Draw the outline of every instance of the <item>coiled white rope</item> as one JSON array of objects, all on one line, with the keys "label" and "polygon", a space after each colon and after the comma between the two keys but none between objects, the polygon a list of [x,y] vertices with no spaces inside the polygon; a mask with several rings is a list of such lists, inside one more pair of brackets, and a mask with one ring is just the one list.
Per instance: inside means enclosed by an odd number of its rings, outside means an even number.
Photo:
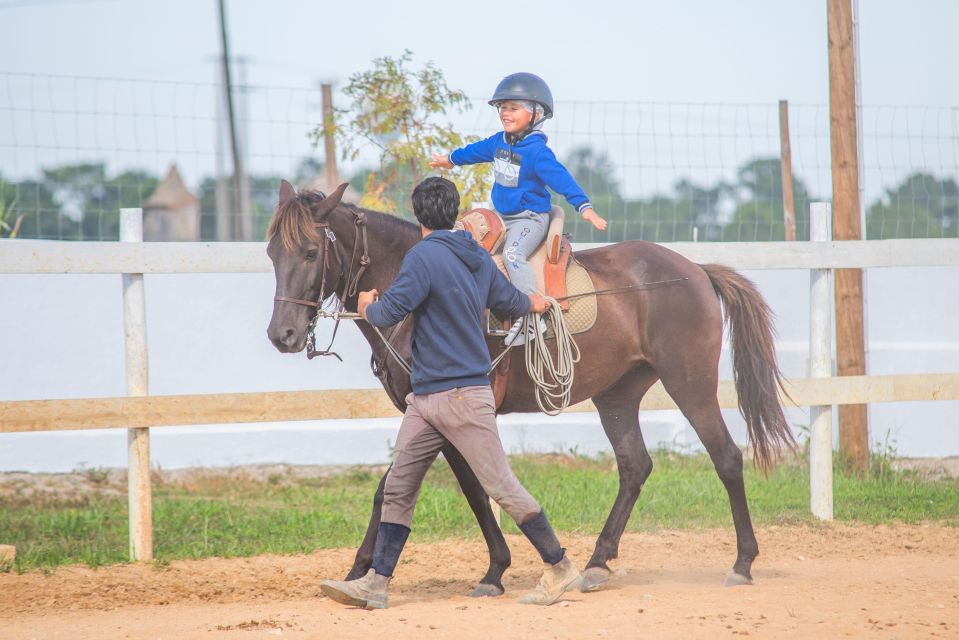
[{"label": "coiled white rope", "polygon": [[[534,385],[535,397],[540,410],[549,415],[559,415],[570,403],[576,363],[580,361],[580,352],[577,344],[567,328],[563,312],[559,302],[555,298],[545,297],[551,308],[544,314],[527,314],[522,331],[531,337],[526,344],[525,361],[527,372]],[[556,362],[546,344],[545,332],[540,334],[538,327],[541,316],[546,321],[547,327],[552,329],[556,343]]]}]

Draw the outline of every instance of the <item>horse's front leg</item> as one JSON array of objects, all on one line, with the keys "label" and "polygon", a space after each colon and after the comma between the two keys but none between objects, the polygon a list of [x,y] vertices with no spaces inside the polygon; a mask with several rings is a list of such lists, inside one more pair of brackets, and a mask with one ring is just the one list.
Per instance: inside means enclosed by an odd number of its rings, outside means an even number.
[{"label": "horse's front leg", "polygon": [[385,483],[389,472],[389,468],[380,481],[374,496],[373,509],[366,533],[362,542],[356,553],[353,566],[345,579],[352,580],[365,576],[371,567],[377,531],[380,523]]},{"label": "horse's front leg", "polygon": [[493,514],[488,496],[472,470],[458,450],[449,442],[442,450],[443,454],[459,483],[480,527],[488,548],[489,556],[489,566],[487,572],[478,585],[469,595],[473,597],[494,596],[502,595],[505,591],[502,582],[502,576],[511,563],[511,555],[500,527]]}]

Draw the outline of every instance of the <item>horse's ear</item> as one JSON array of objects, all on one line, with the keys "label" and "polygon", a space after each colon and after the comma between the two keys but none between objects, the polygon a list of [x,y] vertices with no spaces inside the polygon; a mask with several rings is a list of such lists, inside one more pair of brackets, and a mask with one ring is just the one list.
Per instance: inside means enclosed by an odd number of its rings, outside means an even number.
[{"label": "horse's ear", "polygon": [[327,217],[340,202],[345,191],[349,185],[348,183],[343,183],[332,193],[321,201],[314,213],[315,220],[322,220]]},{"label": "horse's ear", "polygon": [[286,180],[282,180],[280,185],[278,205],[281,206],[288,200],[296,196],[296,191],[292,184]]}]

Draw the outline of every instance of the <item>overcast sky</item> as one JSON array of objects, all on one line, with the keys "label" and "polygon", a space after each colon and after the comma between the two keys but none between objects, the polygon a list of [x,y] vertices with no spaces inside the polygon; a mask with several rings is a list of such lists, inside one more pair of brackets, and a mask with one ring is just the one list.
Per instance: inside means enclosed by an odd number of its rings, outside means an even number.
[{"label": "overcast sky", "polygon": [[[450,86],[484,100],[503,76],[522,69],[542,75],[551,86],[559,108],[546,129],[558,155],[587,144],[610,156],[624,194],[667,193],[681,176],[706,184],[732,179],[743,162],[778,153],[777,100],[789,99],[794,169],[816,195],[829,194],[828,109],[811,105],[828,105],[827,0],[611,0],[487,3],[437,2],[429,0],[324,2],[300,0],[227,0],[233,55],[245,57],[248,84],[309,89],[322,80],[341,87],[350,75],[370,68],[374,57],[414,51],[413,69],[430,59],[444,72]],[[192,189],[213,171],[214,106],[220,46],[216,0],[0,0],[0,110],[0,175],[21,179],[36,175],[39,169],[79,162],[107,162],[110,172],[138,167],[159,175],[175,161]],[[860,33],[864,190],[871,200],[915,170],[951,177],[958,169],[959,88],[955,63],[959,58],[959,0],[861,0]],[[238,102],[250,123],[242,126],[249,169],[263,175],[292,175],[301,158],[319,155],[305,134],[321,119],[316,93],[258,89]],[[492,110],[481,107],[454,118],[459,131],[484,135],[496,125]],[[72,80],[76,76],[137,79],[141,84]],[[358,162],[340,164],[345,172],[376,161],[372,147]],[[61,74],[61,79],[10,74]],[[174,86],[150,81],[178,81]]]},{"label": "overcast sky", "polygon": [[[251,58],[250,79],[252,83],[307,87],[318,79],[342,81],[352,73],[367,68],[373,56],[399,55],[405,47],[414,50],[418,60],[432,59],[444,70],[451,85],[475,96],[486,96],[502,76],[517,70],[530,70],[548,79],[558,100],[629,100],[769,103],[784,97],[796,103],[827,103],[826,0],[633,0],[551,0],[547,2],[434,2],[429,0],[324,2],[300,0],[233,0],[227,3],[234,53]],[[208,82],[214,78],[211,59],[219,50],[214,0],[0,0],[0,71],[32,72]],[[955,64],[959,57],[959,3],[954,0],[862,0],[861,5],[861,63],[863,100],[865,104],[959,105]]]}]

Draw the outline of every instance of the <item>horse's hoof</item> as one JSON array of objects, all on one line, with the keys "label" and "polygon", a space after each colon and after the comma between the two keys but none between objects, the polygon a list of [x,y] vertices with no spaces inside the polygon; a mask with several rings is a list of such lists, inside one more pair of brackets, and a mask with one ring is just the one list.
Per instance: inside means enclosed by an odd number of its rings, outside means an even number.
[{"label": "horse's hoof", "polygon": [[599,567],[593,567],[586,569],[582,576],[580,588],[581,592],[585,593],[597,591],[610,580],[611,572],[605,568]]},{"label": "horse's hoof", "polygon": [[726,575],[723,586],[727,587],[742,586],[749,586],[753,585],[753,580],[749,577],[733,572],[731,572]]},{"label": "horse's hoof", "polygon": [[468,595],[473,598],[486,597],[495,597],[503,595],[506,591],[504,589],[495,585],[483,583],[481,583]]}]

